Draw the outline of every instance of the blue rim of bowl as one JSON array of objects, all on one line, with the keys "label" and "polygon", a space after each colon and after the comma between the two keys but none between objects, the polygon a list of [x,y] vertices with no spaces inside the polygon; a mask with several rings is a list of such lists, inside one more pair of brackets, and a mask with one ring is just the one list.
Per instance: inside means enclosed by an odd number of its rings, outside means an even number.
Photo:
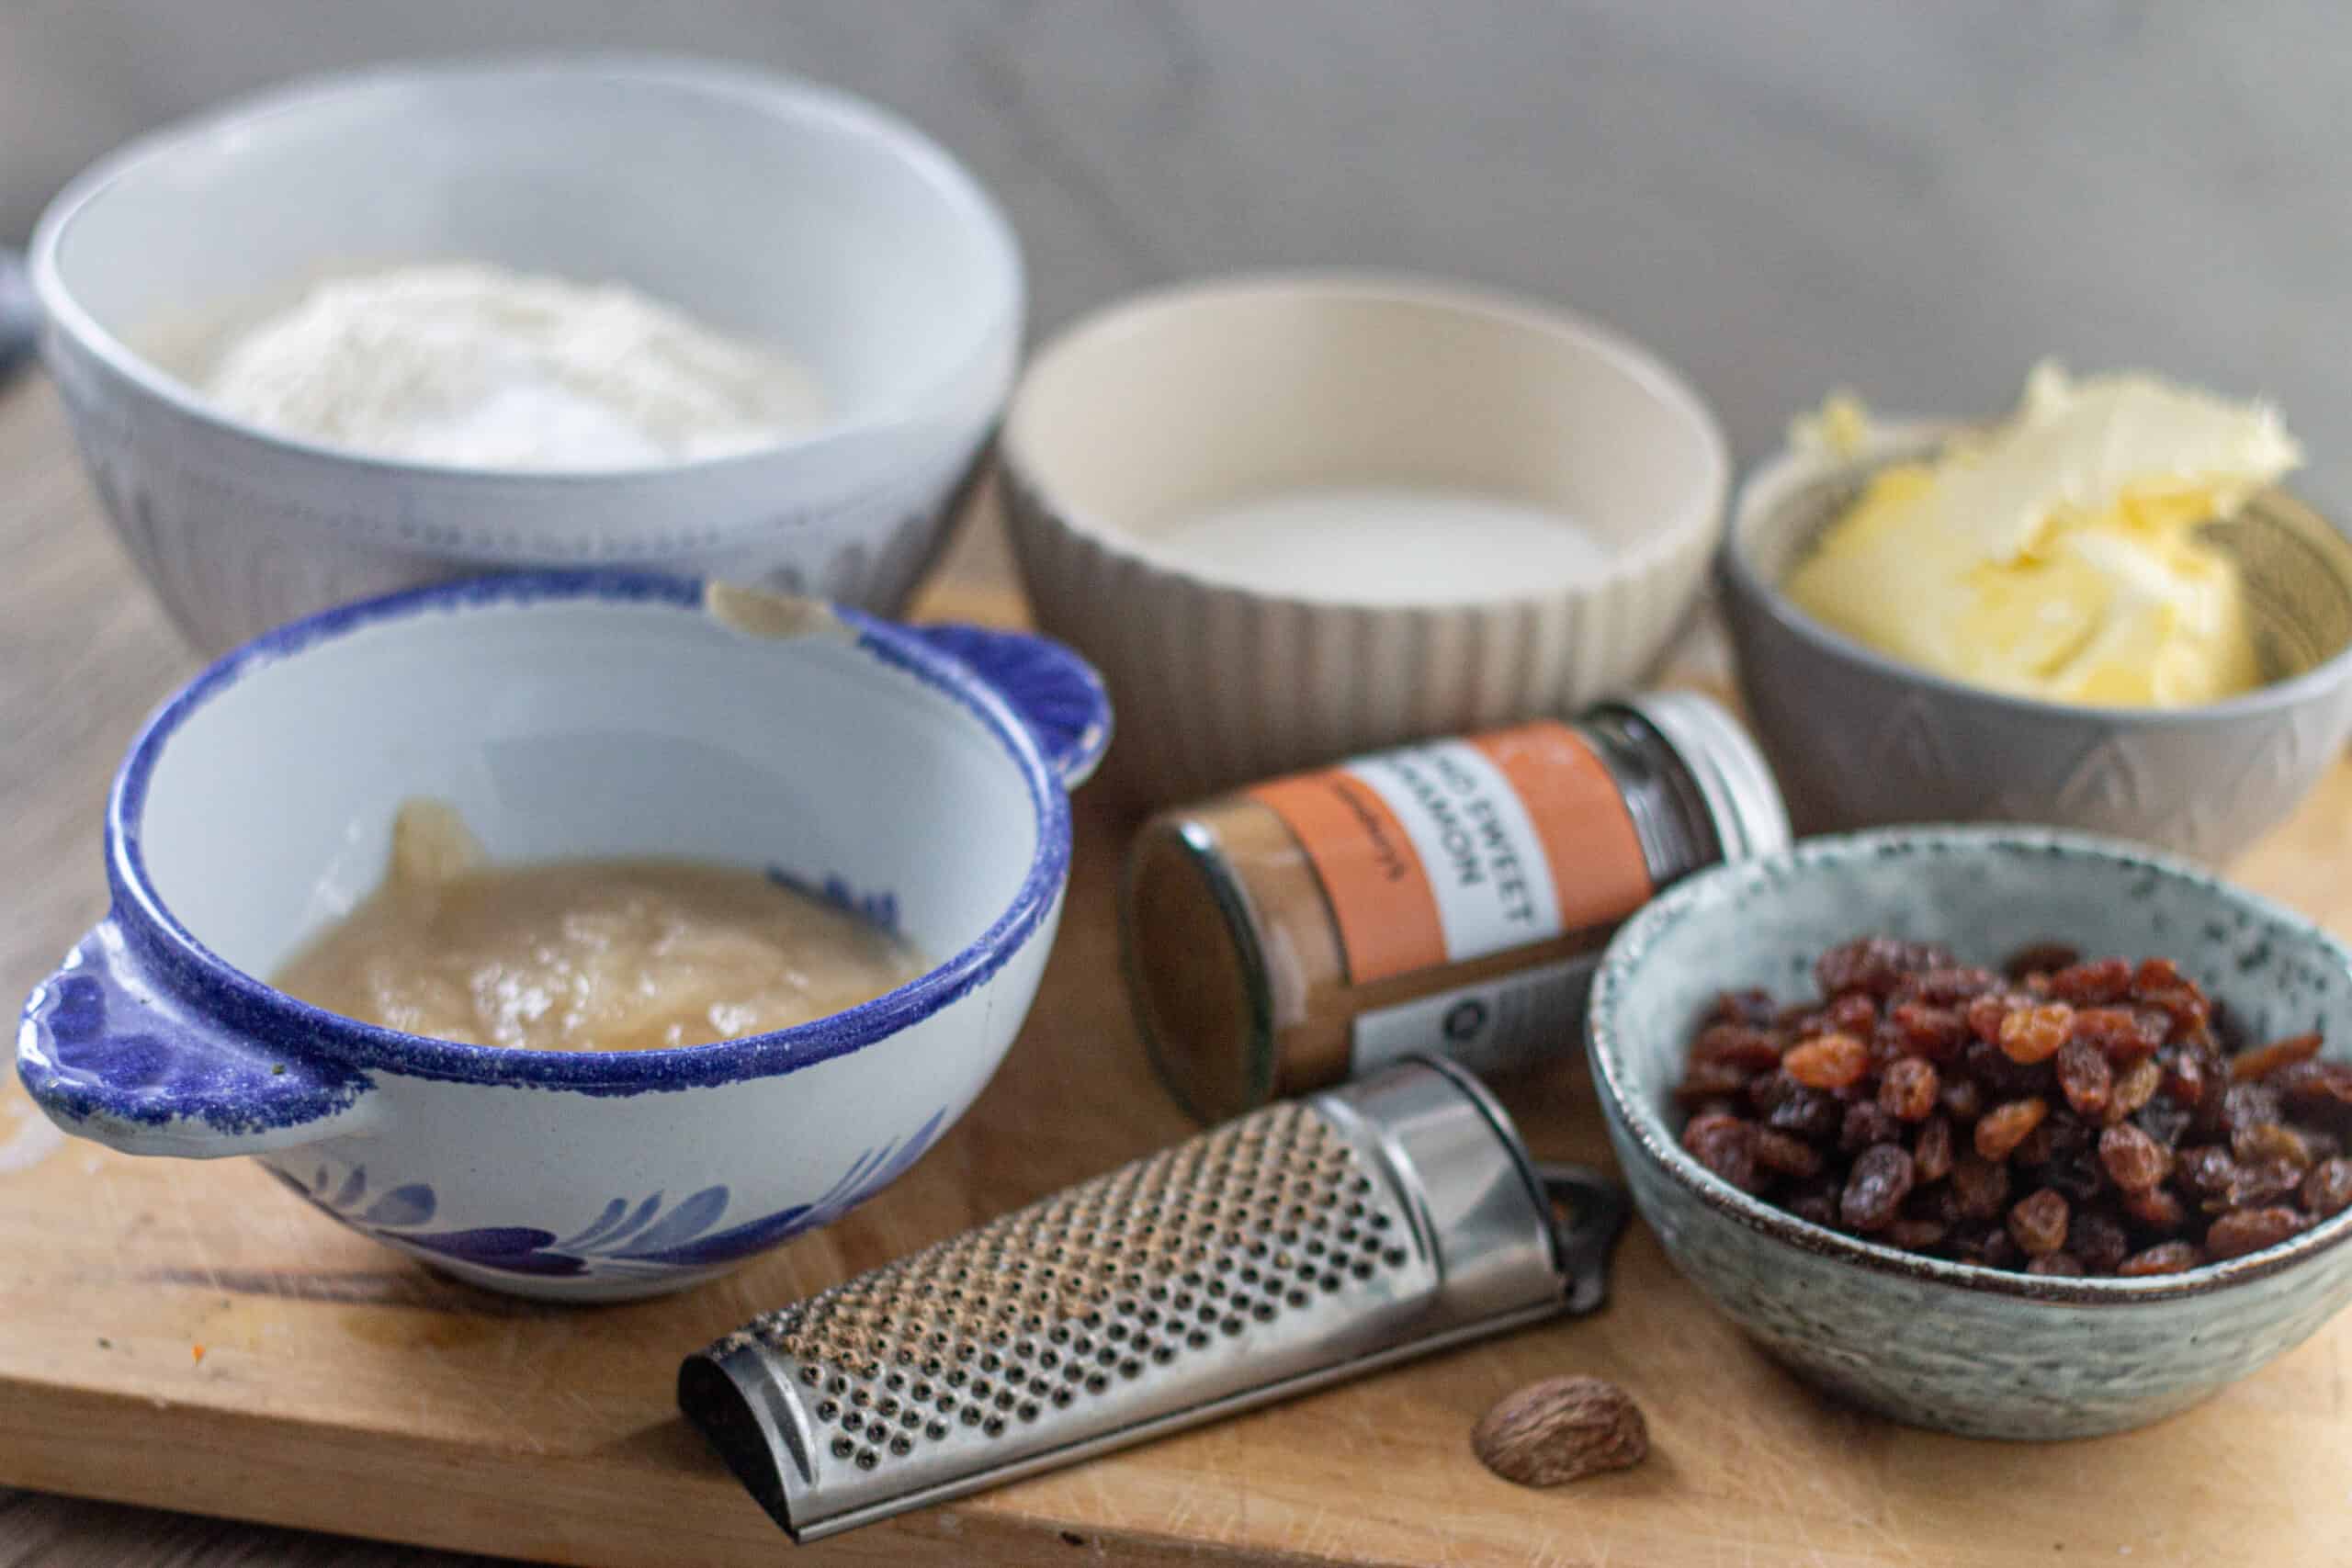
[{"label": "blue rim of bowl", "polygon": [[370,626],[427,614],[518,609],[579,602],[662,607],[704,615],[705,580],[623,570],[551,570],[457,580],[344,605],[287,625],[222,656],[162,705],[135,739],[110,791],[105,832],[113,914],[130,939],[178,971],[175,981],[223,999],[241,1016],[272,1019],[303,1032],[304,1050],[335,1063],[442,1081],[562,1089],[612,1094],[697,1088],[784,1074],[853,1053],[930,1017],[988,980],[1037,933],[1062,891],[1071,855],[1069,798],[1023,724],[987,682],[962,661],[924,643],[918,633],[837,605],[832,612],[856,630],[858,649],[959,701],[1020,769],[1033,804],[1038,847],[1007,909],[973,942],[912,981],[864,1004],[794,1028],[703,1045],[617,1053],[577,1053],[466,1045],[353,1021],[288,996],[219,957],[179,921],[149,884],[140,835],[152,769],[178,728],[207,703],[248,675]]},{"label": "blue rim of bowl", "polygon": [[[2292,705],[2352,677],[2352,640],[2305,670],[2218,701],[2184,707],[2120,706],[2070,703],[2018,694],[1962,682],[1893,658],[1822,622],[1799,607],[1777,581],[1769,581],[1747,552],[1744,521],[1753,487],[1781,466],[1800,459],[1793,450],[1784,450],[1749,473],[1734,490],[1730,518],[1718,549],[1716,575],[1731,592],[1758,606],[1778,626],[1829,653],[1889,679],[1906,682],[1940,694],[2039,718],[2083,717],[2115,726],[2174,725],[2241,718]],[[1897,462],[1928,456],[1968,425],[1958,421],[1888,420],[1877,433],[1887,444],[1883,449],[1828,464],[1774,503],[1772,514],[1820,487]],[[2340,567],[2352,567],[2352,531],[2279,486],[2270,491],[2297,506],[2337,537],[2347,553]],[[2352,593],[2352,574],[2343,583]]]},{"label": "blue rim of bowl", "polygon": [[1643,908],[1611,939],[1594,978],[1586,1026],[1587,1060],[1604,1106],[1653,1165],[1711,1209],[1750,1231],[1817,1256],[1915,1281],[2060,1304],[2118,1305],[2200,1295],[2276,1274],[2352,1237],[2352,1210],[2346,1210],[2269,1248],[2171,1275],[2134,1278],[2041,1276],[1946,1260],[1905,1251],[1819,1226],[1736,1188],[1691,1157],[1652,1107],[1628,1096],[1617,1065],[1623,1053],[1613,1020],[1622,995],[1659,935],[1729,884],[1745,879],[1757,883],[1887,852],[2013,851],[2100,860],[2147,870],[2228,901],[2301,938],[2317,937],[2352,987],[2352,950],[2303,916],[2175,858],[2125,840],[2079,832],[1992,826],[1923,825],[1811,839],[1770,855],[1712,867],[1681,882]]},{"label": "blue rim of bowl", "polygon": [[[582,53],[493,55],[459,62],[416,62],[311,74],[243,96],[146,133],[105,155],[73,177],[40,215],[27,254],[27,267],[43,313],[114,375],[198,423],[288,452],[376,470],[483,484],[616,482],[722,470],[915,423],[944,391],[959,386],[1004,331],[1017,343],[1027,309],[1027,273],[1016,232],[1002,209],[973,174],[921,128],[870,100],[804,77],[678,54],[590,51]],[[805,115],[814,123],[876,138],[965,218],[985,230],[1006,268],[1007,296],[1001,316],[991,316],[931,379],[889,409],[834,417],[806,432],[744,450],[615,469],[528,469],[418,462],[283,434],[229,414],[106,328],[80,304],[58,264],[58,251],[79,211],[124,176],[190,142],[232,137],[253,122],[356,93],[392,90],[412,83],[569,73],[671,86]]]}]

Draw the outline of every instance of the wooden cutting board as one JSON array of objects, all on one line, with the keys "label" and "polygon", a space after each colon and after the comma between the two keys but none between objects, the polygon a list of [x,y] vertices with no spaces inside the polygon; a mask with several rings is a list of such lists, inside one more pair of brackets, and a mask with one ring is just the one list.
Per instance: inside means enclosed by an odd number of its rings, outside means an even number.
[{"label": "wooden cutting board", "polygon": [[[297,1204],[251,1164],[136,1160],[53,1136],[10,1077],[0,1087],[0,1483],[564,1563],[708,1568],[784,1562],[1030,1564],[1057,1561],[1615,1564],[1666,1568],[1939,1562],[2339,1562],[2352,1505],[2352,1435],[2344,1387],[2352,1317],[2198,1411],[2129,1437],[2050,1447],[1980,1443],[1905,1430],[1826,1403],[1767,1362],[1682,1282],[1638,1225],[1618,1254],[1613,1303],[1597,1317],[1534,1330],[796,1552],[673,1413],[671,1382],[679,1356],[750,1316],[1188,1134],[1146,1066],[1116,982],[1111,879],[1125,823],[1085,801],[1068,919],[1029,1025],[979,1105],[909,1177],[839,1225],[686,1296],[624,1307],[566,1310],[516,1302],[446,1280]],[[96,834],[102,774],[140,713],[178,675],[147,603],[107,545],[9,530],[17,573],[0,584],[0,732],[6,736],[8,910],[0,919],[0,976],[13,999],[101,907]],[[1467,1431],[1489,1402],[1528,1379],[1589,1371],[1625,1384],[1647,1411],[1655,1452],[1639,1470],[1541,1494],[1494,1480],[1469,1455]],[[2240,868],[2243,878],[2352,932],[2352,764],[2343,764],[2297,818]],[[1507,1087],[1506,1097],[1540,1154],[1605,1162],[1605,1143],[1579,1068]],[[1007,613],[1007,600],[948,591],[931,608],[967,615]]]}]

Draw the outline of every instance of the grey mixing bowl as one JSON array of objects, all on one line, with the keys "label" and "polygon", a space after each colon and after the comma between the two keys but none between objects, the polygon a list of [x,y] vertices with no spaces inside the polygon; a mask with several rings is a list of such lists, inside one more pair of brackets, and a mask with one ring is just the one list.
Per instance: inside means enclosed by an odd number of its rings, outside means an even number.
[{"label": "grey mixing bowl", "polygon": [[2307,507],[2278,491],[2266,492],[2211,536],[2239,558],[2267,685],[2222,703],[2177,710],[2088,707],[2020,698],[1958,683],[1875,652],[1798,610],[1778,585],[1878,466],[1929,451],[1956,426],[1917,424],[1888,428],[1861,457],[1842,462],[1788,453],[1757,471],[1742,489],[1720,565],[1722,594],[1747,710],[1802,834],[1933,819],[2034,822],[2121,834],[2220,863],[2289,815],[2352,738],[2352,542]]},{"label": "grey mixing bowl", "polygon": [[1590,996],[1587,1051],[1611,1137],[1638,1209],[1677,1266],[1769,1351],[1802,1376],[1899,1421],[1979,1437],[2055,1439],[2129,1429],[2186,1408],[2302,1342],[2352,1297],[2352,1210],[2267,1249],[2177,1275],[2132,1279],[2041,1277],[1929,1258],[1815,1225],[1723,1182],[1682,1149],[1671,1098],[1695,1022],[1721,990],[1761,986],[1788,999],[1811,993],[1811,963],[1823,949],[1861,933],[1945,942],[1966,962],[1991,963],[2031,940],[2060,938],[2095,954],[2169,955],[2262,1039],[2317,1028],[2331,1059],[2352,1059],[2352,953],[2305,919],[2177,861],[2115,840],[2047,830],[1977,827],[1905,829],[1812,840],[1774,855],[1718,867],[1680,883],[1629,922],[1609,946]]}]

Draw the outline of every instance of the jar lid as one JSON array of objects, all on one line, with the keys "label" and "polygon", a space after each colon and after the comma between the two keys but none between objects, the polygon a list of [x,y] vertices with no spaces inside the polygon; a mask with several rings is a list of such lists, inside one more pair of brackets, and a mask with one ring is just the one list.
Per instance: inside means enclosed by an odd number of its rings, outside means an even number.
[{"label": "jar lid", "polygon": [[1696,691],[1645,692],[1623,703],[1650,723],[1682,759],[1706,802],[1724,862],[1773,852],[1789,845],[1792,837],[1785,806],[1771,770],[1747,732],[1721,704]]}]

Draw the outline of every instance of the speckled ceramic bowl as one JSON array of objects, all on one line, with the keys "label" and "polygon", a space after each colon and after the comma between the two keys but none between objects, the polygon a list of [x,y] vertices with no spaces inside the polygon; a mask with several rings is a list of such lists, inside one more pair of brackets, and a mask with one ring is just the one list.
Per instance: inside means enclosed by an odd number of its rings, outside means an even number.
[{"label": "speckled ceramic bowl", "polygon": [[1763,466],[1741,487],[1722,562],[1723,601],[1747,710],[1802,834],[1928,819],[2024,821],[2122,834],[2221,864],[2292,812],[2352,737],[2352,544],[2329,522],[2281,491],[2268,491],[2210,536],[2241,562],[2258,651],[2270,683],[2222,702],[2179,710],[2098,707],[2020,698],[1944,679],[1878,653],[1798,610],[1779,585],[1877,466],[1934,449],[1957,424],[1892,423],[1851,460],[1790,452]]},{"label": "speckled ceramic bowl", "polygon": [[1787,997],[1810,991],[1812,961],[1825,947],[1865,932],[1946,942],[1966,961],[1991,962],[2031,939],[2063,938],[2092,953],[2172,956],[2262,1037],[2318,1028],[2331,1058],[2352,1059],[2352,953],[2297,915],[2174,861],[2114,840],[2033,829],[1911,828],[1817,840],[1689,878],[1627,923],[1609,948],[1591,995],[1587,1047],[1613,1144],[1638,1207],[1677,1265],[1773,1355],[1806,1379],[1901,1421],[1973,1436],[2055,1439],[2131,1429],[2188,1407],[2306,1339],[2352,1296],[2352,1211],[2275,1247],[2181,1275],[2128,1280],[2042,1278],[1917,1257],[1814,1225],[1732,1188],[1681,1150],[1670,1095],[1694,1021],[1720,990],[1761,986]]},{"label": "speckled ceramic bowl", "polygon": [[[96,490],[126,548],[193,646],[214,654],[299,615],[403,586],[498,570],[626,566],[704,575],[888,612],[902,603],[944,539],[1008,395],[1023,329],[1025,283],[1015,235],[991,199],[944,149],[883,109],[828,88],[727,64],[675,59],[589,56],[377,67],[277,88],[147,137],[95,165],[59,194],[35,233],[28,262],[45,322],[41,347]],[[466,260],[591,283],[619,282],[804,362],[831,395],[833,418],[803,434],[742,453],[624,469],[524,471],[409,462],[290,436],[220,412],[198,389],[229,333],[286,306],[321,279],[405,262]]]}]

